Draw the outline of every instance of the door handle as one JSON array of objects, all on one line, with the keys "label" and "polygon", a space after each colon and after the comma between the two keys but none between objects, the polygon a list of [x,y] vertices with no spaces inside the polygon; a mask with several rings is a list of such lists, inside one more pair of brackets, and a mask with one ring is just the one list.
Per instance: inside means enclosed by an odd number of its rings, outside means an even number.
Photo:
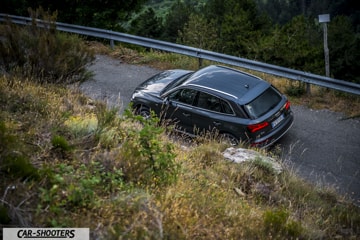
[{"label": "door handle", "polygon": [[216,121],[214,121],[213,124],[217,127],[221,125],[221,123]]},{"label": "door handle", "polygon": [[186,117],[190,117],[190,114],[188,113],[182,113],[182,115]]}]

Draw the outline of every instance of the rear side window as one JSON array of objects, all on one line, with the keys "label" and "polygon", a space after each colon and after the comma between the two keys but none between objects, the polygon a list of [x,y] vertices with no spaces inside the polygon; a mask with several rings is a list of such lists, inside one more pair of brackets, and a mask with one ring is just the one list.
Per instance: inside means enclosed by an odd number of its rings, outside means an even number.
[{"label": "rear side window", "polygon": [[258,118],[265,114],[272,109],[280,102],[282,98],[280,94],[276,89],[271,86],[266,90],[259,96],[251,102],[245,105],[245,108],[251,118]]},{"label": "rear side window", "polygon": [[197,107],[216,112],[228,114],[233,114],[233,113],[232,109],[227,102],[215,96],[202,92],[200,92],[198,98],[197,103]]}]

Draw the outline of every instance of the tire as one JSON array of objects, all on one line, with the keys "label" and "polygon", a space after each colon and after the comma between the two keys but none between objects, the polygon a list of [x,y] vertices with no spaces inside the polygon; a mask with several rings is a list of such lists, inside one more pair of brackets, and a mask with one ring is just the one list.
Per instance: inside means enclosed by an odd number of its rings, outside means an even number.
[{"label": "tire", "polygon": [[151,116],[151,114],[149,108],[142,106],[138,109],[137,114],[141,116],[145,119],[149,119]]},{"label": "tire", "polygon": [[233,135],[229,133],[221,133],[220,136],[220,142],[222,142],[228,144],[232,146],[237,146],[239,143],[239,139],[238,139]]}]

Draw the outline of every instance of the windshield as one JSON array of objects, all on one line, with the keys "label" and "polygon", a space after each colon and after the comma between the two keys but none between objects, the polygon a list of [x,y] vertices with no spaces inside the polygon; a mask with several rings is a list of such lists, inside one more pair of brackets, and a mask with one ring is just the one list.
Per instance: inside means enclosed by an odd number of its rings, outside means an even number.
[{"label": "windshield", "polygon": [[276,89],[271,86],[253,101],[245,105],[246,110],[250,116],[250,117],[255,119],[260,117],[272,109],[280,102],[282,98],[280,94]]},{"label": "windshield", "polygon": [[166,92],[170,89],[172,89],[180,85],[188,79],[188,77],[194,72],[189,72],[191,73],[186,74],[175,81],[172,82],[162,90],[161,94],[165,93]]}]

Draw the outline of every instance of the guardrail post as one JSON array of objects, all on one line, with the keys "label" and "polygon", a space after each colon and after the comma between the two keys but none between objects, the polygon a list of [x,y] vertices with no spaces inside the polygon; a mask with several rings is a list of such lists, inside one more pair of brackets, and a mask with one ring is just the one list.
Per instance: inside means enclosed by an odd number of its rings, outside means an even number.
[{"label": "guardrail post", "polygon": [[203,60],[202,58],[198,58],[199,70],[202,66]]},{"label": "guardrail post", "polygon": [[306,91],[307,95],[309,95],[310,97],[311,93],[311,85],[308,83],[306,83]]},{"label": "guardrail post", "polygon": [[110,41],[110,45],[111,49],[114,49],[114,40],[112,38]]}]

